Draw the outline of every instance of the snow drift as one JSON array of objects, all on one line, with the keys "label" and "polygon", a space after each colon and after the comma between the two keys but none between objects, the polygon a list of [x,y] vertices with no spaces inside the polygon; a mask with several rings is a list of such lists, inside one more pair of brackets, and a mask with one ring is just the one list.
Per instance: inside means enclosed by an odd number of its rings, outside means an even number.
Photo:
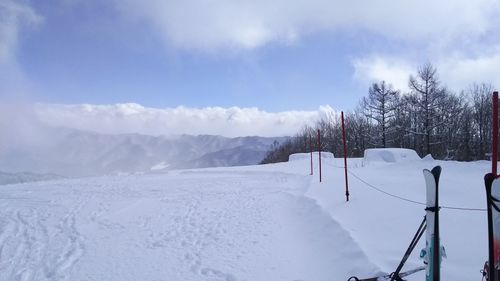
[{"label": "snow drift", "polygon": [[422,160],[415,151],[410,149],[396,148],[375,148],[373,149],[369,149],[365,150],[362,165],[364,166],[368,165],[372,163],[397,163],[404,162]]},{"label": "snow drift", "polygon": [[[296,154],[290,154],[288,162],[295,161],[306,159],[310,159],[310,153],[294,153]],[[322,159],[332,159],[334,158],[334,154],[330,152],[321,152],[321,155]],[[313,157],[314,159],[318,159],[318,152],[313,152]]]}]

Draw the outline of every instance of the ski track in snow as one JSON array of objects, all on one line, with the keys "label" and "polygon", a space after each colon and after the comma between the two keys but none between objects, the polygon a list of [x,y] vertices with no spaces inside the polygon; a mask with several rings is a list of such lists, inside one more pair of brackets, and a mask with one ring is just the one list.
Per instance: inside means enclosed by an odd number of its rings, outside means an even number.
[{"label": "ski track in snow", "polygon": [[60,240],[66,240],[64,246],[59,254],[47,261],[44,266],[44,274],[47,279],[52,280],[71,280],[68,275],[71,273],[69,271],[84,253],[84,244],[82,235],[79,232],[76,227],[76,219],[75,217],[78,211],[82,208],[83,204],[81,203],[73,210],[69,211],[58,224],[59,234],[65,238]]},{"label": "ski track in snow", "polygon": [[35,274],[41,269],[48,238],[46,227],[40,221],[41,219],[34,209],[26,208],[28,209],[6,209],[2,218],[0,240],[0,269],[2,273],[2,280],[18,280],[22,281],[29,280],[35,280]]},{"label": "ski track in snow", "polygon": [[[372,264],[347,232],[313,201],[303,196],[310,184],[310,176],[275,172],[224,170],[218,171],[200,170],[182,172],[172,175],[150,175],[94,178],[5,186],[0,191],[0,280],[150,280],[155,281],[178,280],[218,280],[222,281],[267,280],[343,280],[357,272],[377,272],[378,268]],[[356,260],[346,267],[345,258]]]},{"label": "ski track in snow", "polygon": [[[76,216],[83,203],[56,220],[57,224],[51,225],[51,205],[45,206],[39,203],[36,197],[32,201],[28,198],[9,198],[1,200],[2,212],[0,216],[0,280],[17,280],[21,281],[34,280],[71,280],[71,268],[83,254],[83,238],[76,228]],[[10,192],[2,194],[13,194]]]}]

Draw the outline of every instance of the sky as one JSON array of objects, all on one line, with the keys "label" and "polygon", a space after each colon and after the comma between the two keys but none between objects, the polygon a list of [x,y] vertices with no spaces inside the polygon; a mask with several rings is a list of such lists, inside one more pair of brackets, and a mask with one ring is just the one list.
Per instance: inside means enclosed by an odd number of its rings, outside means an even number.
[{"label": "sky", "polygon": [[[437,67],[439,76],[444,85],[458,93],[475,81],[500,85],[500,2],[490,0],[458,0],[454,1],[412,0],[405,1],[367,0],[342,1],[338,0],[188,0],[184,1],[162,0],[0,0],[0,102],[24,101],[43,105],[44,110],[36,112],[52,112],[44,120],[57,120],[50,124],[64,124],[69,108],[85,108],[75,112],[72,127],[107,132],[97,121],[90,124],[89,116],[98,121],[105,107],[109,116],[115,115],[120,124],[124,106],[143,109],[132,111],[146,122],[153,112],[165,111],[169,122],[177,122],[179,129],[188,116],[199,114],[225,122],[234,110],[244,115],[244,119],[271,118],[266,133],[249,127],[240,134],[267,134],[285,116],[295,116],[290,120],[317,120],[328,107],[333,111],[354,109],[361,97],[365,96],[371,83],[385,80],[397,89],[406,91],[408,78],[420,65],[429,62]],[[197,133],[199,129],[185,130],[178,129],[175,133]],[[294,123],[288,134],[303,124]],[[147,133],[138,128],[130,132]],[[229,134],[222,129],[213,133]],[[114,127],[112,119],[106,128]]]}]

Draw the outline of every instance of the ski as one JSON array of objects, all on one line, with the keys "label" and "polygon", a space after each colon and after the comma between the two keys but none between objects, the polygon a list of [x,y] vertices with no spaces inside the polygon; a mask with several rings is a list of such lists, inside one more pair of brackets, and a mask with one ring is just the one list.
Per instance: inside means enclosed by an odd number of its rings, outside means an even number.
[{"label": "ski", "polygon": [[[353,276],[348,279],[348,281],[385,281],[393,279],[394,273],[390,273],[392,274],[381,275],[383,276],[372,277],[363,279],[356,278],[358,277]],[[421,266],[414,269],[398,273],[399,278],[394,279],[400,281],[404,279],[401,278],[403,278],[420,271],[424,270],[427,267],[423,266]]]},{"label": "ski", "polygon": [[427,224],[426,239],[426,248],[422,251],[421,255],[424,259],[424,263],[427,263],[426,274],[426,281],[440,281],[440,274],[441,252],[439,233],[439,204],[438,195],[439,179],[441,171],[441,166],[437,166],[430,170],[424,169],[423,172],[426,185],[426,220]]},{"label": "ski", "polygon": [[488,267],[485,271],[488,276],[486,276],[489,281],[500,281],[500,199],[500,179],[490,173],[484,176],[487,199],[488,232],[488,242],[489,248],[488,263]]}]

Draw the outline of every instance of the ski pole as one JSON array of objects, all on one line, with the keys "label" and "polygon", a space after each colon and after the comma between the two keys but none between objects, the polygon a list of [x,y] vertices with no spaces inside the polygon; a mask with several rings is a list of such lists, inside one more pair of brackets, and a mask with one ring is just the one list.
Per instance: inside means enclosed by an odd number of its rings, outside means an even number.
[{"label": "ski pole", "polygon": [[393,281],[398,280],[395,278],[399,278],[399,274],[414,248],[415,248],[419,240],[423,234],[426,228],[426,218],[425,215],[420,225],[411,242],[403,257],[396,270],[392,275],[391,277],[391,281]]}]

